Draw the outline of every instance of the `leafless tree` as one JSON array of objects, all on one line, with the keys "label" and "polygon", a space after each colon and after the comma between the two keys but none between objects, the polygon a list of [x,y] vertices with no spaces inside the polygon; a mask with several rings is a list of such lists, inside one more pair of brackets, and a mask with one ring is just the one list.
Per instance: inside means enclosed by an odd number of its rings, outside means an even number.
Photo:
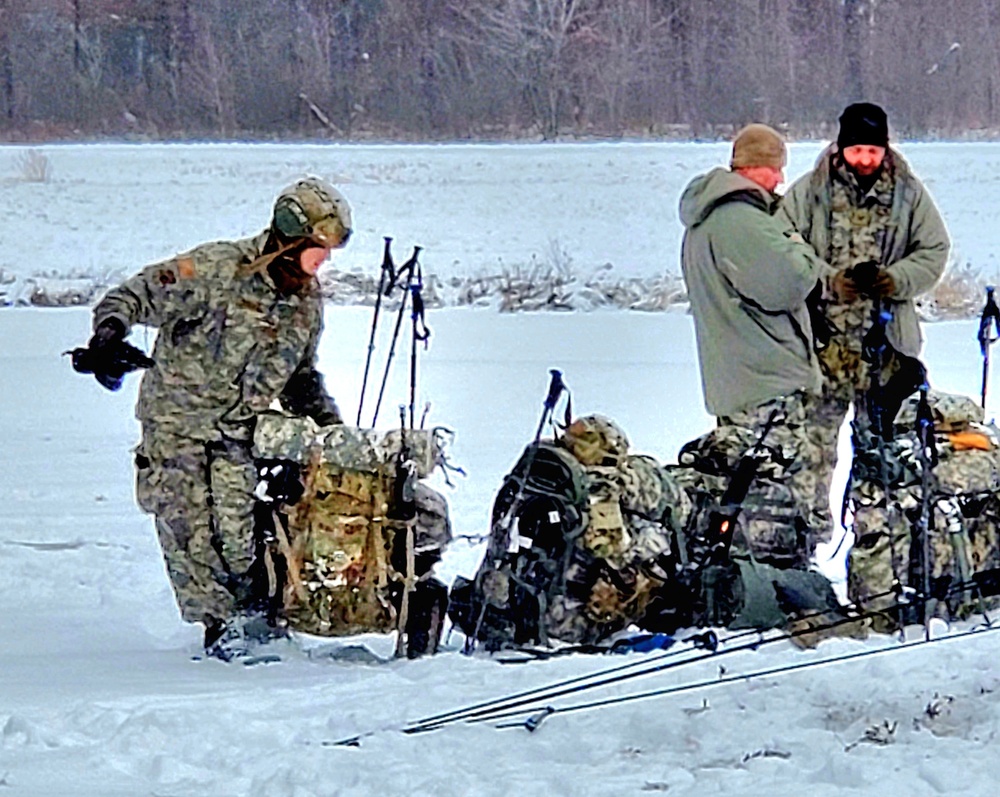
[{"label": "leafless tree", "polygon": [[568,94],[568,80],[572,70],[570,50],[588,24],[597,4],[596,0],[498,0],[494,2],[471,3],[464,9],[452,5],[457,13],[464,15],[483,46],[497,58],[498,62],[518,85],[528,103],[533,121],[545,139],[555,138],[559,132],[561,119]]},{"label": "leafless tree", "polygon": [[845,104],[862,98],[884,104],[898,133],[950,135],[972,130],[997,133],[1000,125],[1000,3],[990,0],[657,0],[0,0],[0,136],[143,132],[150,135],[324,135],[337,138],[487,136],[688,132],[721,136],[750,119],[788,126],[792,134],[829,134]]}]

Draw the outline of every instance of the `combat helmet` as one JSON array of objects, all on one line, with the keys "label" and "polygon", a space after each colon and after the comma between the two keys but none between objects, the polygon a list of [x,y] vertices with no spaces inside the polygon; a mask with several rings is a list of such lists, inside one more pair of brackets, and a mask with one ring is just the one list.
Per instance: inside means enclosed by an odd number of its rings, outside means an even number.
[{"label": "combat helmet", "polygon": [[272,223],[273,229],[287,239],[308,238],[323,246],[330,248],[339,248],[345,245],[352,232],[351,209],[345,197],[328,182],[318,177],[311,176],[302,179],[284,189],[275,200]]},{"label": "combat helmet", "polygon": [[577,418],[565,430],[560,442],[585,466],[617,466],[624,458],[628,452],[629,442],[625,433],[614,421],[602,415],[594,414]]}]

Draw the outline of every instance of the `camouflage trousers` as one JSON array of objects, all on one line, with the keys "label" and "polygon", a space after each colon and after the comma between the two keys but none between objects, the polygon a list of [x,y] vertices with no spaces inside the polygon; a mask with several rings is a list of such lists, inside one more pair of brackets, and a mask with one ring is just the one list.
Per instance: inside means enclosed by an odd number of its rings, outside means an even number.
[{"label": "camouflage trousers", "polygon": [[[819,542],[828,542],[832,534],[832,522],[828,505],[828,488],[817,478],[822,438],[814,423],[816,397],[802,391],[764,403],[752,409],[718,419],[717,439],[726,437],[727,429],[751,431],[755,441],[762,440],[770,455],[759,467],[743,505],[740,524],[747,536],[748,547],[758,560],[780,567],[807,567]],[[735,436],[745,441],[745,431]],[[763,434],[770,421],[771,427]]]},{"label": "camouflage trousers", "polygon": [[[921,528],[919,487],[898,490],[889,510],[882,506],[862,505],[856,509],[854,530],[857,539],[848,556],[848,597],[868,610],[884,610],[897,603],[897,585],[910,586],[923,595],[923,544],[914,530]],[[961,506],[962,496],[939,496],[929,505],[927,543],[928,577],[934,581],[946,578],[949,584],[969,584],[972,575],[996,566],[998,555],[997,498],[984,499],[982,511],[971,517]],[[971,589],[950,591],[944,601],[928,604],[928,612],[948,619],[964,617],[978,611],[997,608],[997,597],[981,599]],[[888,616],[873,623],[876,630],[888,631],[896,625],[896,618]],[[918,605],[916,615],[902,618],[907,622],[917,622],[922,612],[922,605]]]},{"label": "camouflage trousers", "polygon": [[189,622],[205,622],[210,619],[225,620],[249,598],[249,572],[254,549],[253,516],[255,473],[249,451],[234,445],[209,445],[202,441],[147,430],[136,452],[136,493],[139,506],[155,517],[156,530],[171,584],[183,619]]},{"label": "camouflage trousers", "polygon": [[[834,335],[829,342],[818,354],[823,380],[821,393],[813,408],[814,436],[819,447],[817,481],[823,493],[823,502],[829,504],[833,477],[837,462],[838,439],[841,427],[853,405],[855,433],[870,426],[866,406],[866,393],[870,385],[870,365],[862,359],[860,345],[862,333],[859,328],[852,333]],[[898,362],[890,356],[880,373],[883,383],[898,367]]]}]

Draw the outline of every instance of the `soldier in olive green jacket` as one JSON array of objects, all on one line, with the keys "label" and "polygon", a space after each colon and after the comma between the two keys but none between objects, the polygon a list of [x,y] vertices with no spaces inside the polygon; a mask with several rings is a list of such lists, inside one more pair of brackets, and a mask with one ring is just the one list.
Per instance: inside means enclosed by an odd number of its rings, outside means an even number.
[{"label": "soldier in olive green jacket", "polygon": [[159,328],[151,366],[142,379],[136,413],[144,435],[136,453],[138,503],[153,515],[171,583],[184,621],[204,623],[206,651],[226,659],[229,653],[219,640],[252,613],[257,596],[252,585],[254,472],[251,448],[256,417],[276,400],[288,411],[312,417],[321,425],[341,422],[340,414],[316,367],[316,350],[322,327],[322,302],[315,274],[334,248],[343,247],[351,233],[351,210],[340,192],[321,179],[308,177],[285,189],[276,200],[270,227],[255,238],[203,244],[184,254],[147,267],[103,297],[94,310],[94,335],[88,347],[100,362],[100,352],[120,343],[135,324]]},{"label": "soldier in olive green jacket", "polygon": [[777,213],[790,223],[822,258],[822,291],[816,306],[816,343],[823,380],[822,397],[814,420],[822,436],[823,461],[821,477],[828,489],[836,460],[837,436],[849,409],[854,405],[856,421],[868,425],[866,393],[871,385],[869,366],[862,354],[862,341],[873,323],[873,302],[891,314],[884,331],[889,347],[881,356],[880,384],[884,386],[904,362],[921,354],[922,337],[914,299],[932,290],[945,270],[950,244],[946,227],[931,197],[900,154],[889,146],[886,114],[878,105],[859,102],[847,107],[841,117],[838,141],[824,149],[812,171],[799,178],[788,190]]},{"label": "soldier in olive green jacket", "polygon": [[[817,453],[808,428],[810,405],[819,391],[820,379],[806,299],[817,285],[822,263],[786,222],[771,215],[777,198],[772,192],[782,181],[786,155],[781,135],[763,125],[751,125],[740,132],[734,143],[731,170],[717,168],[693,180],[682,194],[679,214],[686,229],[682,245],[682,266],[694,321],[706,410],[718,417],[719,427],[713,435],[713,446],[745,445],[746,435],[736,431],[749,429],[759,438],[768,427],[765,443],[783,455],[782,483],[769,493],[766,485],[759,485],[761,494],[749,496],[744,515],[757,558],[782,566],[807,566],[816,542],[828,538],[831,524],[828,509],[815,499],[819,491],[810,474]],[[768,520],[791,493],[795,511],[784,526]],[[761,522],[756,524],[749,506],[757,502]],[[727,458],[737,461],[742,451],[730,451]]]},{"label": "soldier in olive green jacket", "polygon": [[[916,358],[921,352],[922,338],[914,299],[932,290],[945,270],[950,244],[946,227],[931,197],[900,154],[889,146],[887,117],[883,109],[871,103],[855,103],[843,110],[837,141],[823,150],[814,169],[797,180],[789,189],[779,210],[823,259],[822,291],[815,306],[816,342],[823,378],[822,394],[812,421],[820,438],[821,459],[816,477],[829,493],[836,463],[839,431],[852,405],[854,410],[854,447],[892,423],[892,416],[907,391],[913,391],[926,376]],[[879,530],[851,548],[848,566],[851,599],[856,600],[880,582],[878,570],[890,566],[881,560],[886,546],[875,540],[886,530]],[[866,356],[863,343],[875,321],[875,310],[889,313],[884,336],[889,346],[870,346]]]}]

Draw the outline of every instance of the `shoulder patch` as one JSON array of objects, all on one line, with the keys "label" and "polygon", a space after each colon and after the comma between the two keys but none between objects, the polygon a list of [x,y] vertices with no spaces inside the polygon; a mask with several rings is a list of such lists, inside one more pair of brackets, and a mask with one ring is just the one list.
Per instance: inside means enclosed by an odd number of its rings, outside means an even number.
[{"label": "shoulder patch", "polygon": [[177,268],[180,279],[190,279],[196,277],[196,271],[193,259],[189,257],[186,257],[177,259]]}]

